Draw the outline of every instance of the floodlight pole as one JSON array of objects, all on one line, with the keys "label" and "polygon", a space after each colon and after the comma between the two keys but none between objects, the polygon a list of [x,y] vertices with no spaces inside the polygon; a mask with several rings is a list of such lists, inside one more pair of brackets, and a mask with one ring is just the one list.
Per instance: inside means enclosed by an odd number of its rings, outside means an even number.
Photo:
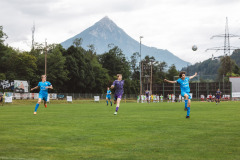
[{"label": "floodlight pole", "polygon": [[45,38],[45,75],[47,75],[47,42]]},{"label": "floodlight pole", "polygon": [[223,75],[223,92],[222,92],[224,96],[224,73]]},{"label": "floodlight pole", "polygon": [[150,86],[151,96],[152,94],[152,69],[153,61],[151,61],[151,77]]},{"label": "floodlight pole", "polygon": [[140,36],[140,99],[141,101],[142,89],[142,82],[141,78],[142,80],[142,76],[141,73],[142,75],[142,71],[141,67],[142,69],[141,55],[141,40],[143,37],[144,36]]}]

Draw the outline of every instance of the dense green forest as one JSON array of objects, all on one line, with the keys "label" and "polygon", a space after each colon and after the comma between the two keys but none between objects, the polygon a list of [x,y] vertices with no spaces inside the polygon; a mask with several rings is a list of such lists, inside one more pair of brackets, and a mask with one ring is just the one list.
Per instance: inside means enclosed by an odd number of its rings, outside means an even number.
[{"label": "dense green forest", "polygon": [[[37,43],[32,50],[23,52],[13,48],[3,43],[7,37],[3,30],[3,26],[0,26],[0,80],[26,80],[30,82],[30,86],[32,87],[36,86],[41,79],[41,75],[45,73],[45,51],[47,50],[47,79],[49,81],[53,84],[55,93],[65,92],[72,93],[105,93],[107,87],[111,85],[116,78],[116,74],[122,73],[125,81],[125,93],[130,94],[134,94],[139,93],[139,79],[140,75],[139,68],[139,53],[133,53],[130,60],[126,59],[121,49],[116,46],[111,46],[107,52],[100,54],[96,54],[93,44],[88,46],[90,47],[86,50],[81,47],[82,39],[76,39],[71,47],[64,49],[60,44],[54,44],[48,45],[47,49],[42,45]],[[210,59],[201,63],[198,63],[187,68],[183,68],[183,70],[188,71],[188,74],[194,74],[194,72],[199,72],[202,74],[216,74],[228,76],[239,76],[240,50],[236,50],[231,57],[235,57],[233,61],[230,57],[222,57],[220,62],[216,60],[212,61]],[[153,83],[162,83],[164,78],[173,80],[173,77],[179,75],[174,65],[169,66],[164,62],[158,62],[152,57],[147,56],[141,61],[146,65],[150,66],[152,63]]]},{"label": "dense green forest", "polygon": [[[108,50],[110,51],[97,55],[93,45],[90,45],[88,49],[86,50],[81,47],[82,39],[76,39],[71,47],[64,49],[60,44],[52,44],[47,46],[47,80],[53,84],[55,93],[65,92],[72,93],[105,93],[107,87],[109,87],[117,77],[115,76],[120,73],[123,74],[123,78],[125,81],[125,93],[132,94],[139,93],[139,79],[140,75],[139,68],[139,54],[134,52],[130,60],[126,59],[120,48],[113,46]],[[41,44],[36,44],[33,50],[22,52],[4,44],[4,40],[8,37],[3,31],[2,26],[0,29],[0,80],[28,80],[32,88],[36,86],[41,79],[41,75],[45,73],[45,54],[46,48]],[[141,61],[150,65],[150,61],[154,61],[153,70],[153,83],[161,83],[166,76],[173,77],[177,72],[176,68],[173,64],[168,71],[166,62],[159,62],[155,61],[154,57],[149,57],[147,56]]]}]

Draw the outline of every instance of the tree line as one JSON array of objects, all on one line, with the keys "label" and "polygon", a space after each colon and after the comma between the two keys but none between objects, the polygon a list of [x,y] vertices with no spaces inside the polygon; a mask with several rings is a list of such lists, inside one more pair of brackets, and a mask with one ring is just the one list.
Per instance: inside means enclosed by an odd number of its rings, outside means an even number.
[{"label": "tree line", "polygon": [[[234,50],[231,56],[221,56],[216,59],[209,59],[202,62],[191,65],[187,67],[184,67],[183,70],[187,71],[189,75],[193,74],[196,72],[197,72],[201,75],[214,75],[212,80],[210,81],[222,81],[223,77],[225,77],[224,81],[228,81],[228,78],[231,77],[239,77],[240,75],[240,49]],[[206,81],[206,79],[201,79],[201,81]]]},{"label": "tree line", "polygon": [[[115,79],[117,79],[116,75],[120,73],[125,81],[124,89],[126,94],[135,94],[139,93],[140,74],[139,69],[139,53],[133,53],[130,60],[127,59],[121,49],[117,46],[113,46],[105,53],[97,55],[94,48],[94,45],[89,45],[87,49],[82,48],[81,45],[82,39],[80,38],[74,40],[73,45],[66,49],[65,49],[59,44],[52,44],[47,46],[47,80],[53,84],[54,88],[53,92],[62,93],[105,93],[107,88],[112,84]],[[27,80],[32,87],[36,86],[41,79],[40,77],[45,73],[45,47],[41,44],[36,44],[34,48],[30,51],[25,51],[23,52],[4,44],[4,40],[8,37],[3,31],[1,26],[0,31],[0,80]],[[146,56],[141,62],[148,63],[154,60],[153,71],[153,83],[161,83],[165,77],[174,77],[177,73],[176,67],[173,65],[167,70],[168,65],[164,62],[158,62],[152,57]]]},{"label": "tree line", "polygon": [[[89,45],[87,50],[81,47],[82,39],[80,38],[74,40],[73,45],[66,49],[65,49],[59,44],[54,44],[48,45],[47,52],[47,80],[53,84],[54,88],[52,92],[59,93],[105,93],[107,88],[112,84],[115,79],[117,79],[116,75],[120,73],[125,81],[124,90],[126,94],[138,94],[140,86],[139,57],[139,53],[137,52],[132,54],[131,58],[128,61],[122,51],[118,46],[111,46],[108,51],[102,54],[96,54],[94,47],[94,45]],[[41,79],[41,75],[45,74],[45,57],[44,53],[45,49],[43,45],[37,43],[31,51],[25,51],[23,52],[4,44],[4,40],[8,37],[3,31],[2,25],[0,26],[0,80],[26,80],[30,82],[31,87],[36,86]],[[174,76],[178,75],[175,65],[168,66],[166,62],[162,62],[156,61],[154,57],[146,56],[141,62],[150,66],[152,64],[152,78],[153,83],[163,83],[163,79],[174,80]],[[209,71],[212,71],[216,67],[215,72],[219,72],[220,76],[223,72],[226,75],[239,75],[239,68],[233,60],[228,58],[226,61],[222,59],[218,66],[213,63],[207,63],[208,67],[210,67]],[[190,74],[206,69],[205,62],[201,64],[196,64],[187,68],[183,68],[184,71],[188,70]],[[233,55],[240,54],[239,50]]]}]

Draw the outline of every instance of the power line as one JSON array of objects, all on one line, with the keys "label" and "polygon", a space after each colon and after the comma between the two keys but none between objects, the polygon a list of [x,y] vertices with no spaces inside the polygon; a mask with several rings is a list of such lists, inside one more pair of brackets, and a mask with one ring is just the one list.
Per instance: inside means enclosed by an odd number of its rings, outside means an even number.
[{"label": "power line", "polygon": [[240,37],[239,35],[229,34],[228,22],[228,18],[226,16],[225,32],[225,34],[215,35],[210,38],[212,39],[216,37],[220,37],[222,38],[223,36],[224,40],[224,46],[220,47],[215,47],[206,49],[206,51],[211,50],[215,50],[216,52],[220,50],[223,50],[224,52],[224,56],[230,56],[231,53],[230,52],[231,50],[235,50],[240,48],[232,46],[230,44],[230,38],[235,37]]}]

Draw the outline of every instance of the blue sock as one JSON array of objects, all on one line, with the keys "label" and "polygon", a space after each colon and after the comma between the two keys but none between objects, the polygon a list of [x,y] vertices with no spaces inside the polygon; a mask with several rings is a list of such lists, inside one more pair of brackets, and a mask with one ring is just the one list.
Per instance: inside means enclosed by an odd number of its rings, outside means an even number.
[{"label": "blue sock", "polygon": [[107,103],[108,106],[108,101],[106,101]]},{"label": "blue sock", "polygon": [[190,114],[190,107],[187,107],[187,116],[191,115]]},{"label": "blue sock", "polygon": [[39,106],[39,104],[37,102],[35,109],[35,111],[36,113]]},{"label": "blue sock", "polygon": [[111,107],[112,105],[112,101],[110,101],[111,103]]},{"label": "blue sock", "polygon": [[187,108],[188,100],[185,100],[185,110]]}]

